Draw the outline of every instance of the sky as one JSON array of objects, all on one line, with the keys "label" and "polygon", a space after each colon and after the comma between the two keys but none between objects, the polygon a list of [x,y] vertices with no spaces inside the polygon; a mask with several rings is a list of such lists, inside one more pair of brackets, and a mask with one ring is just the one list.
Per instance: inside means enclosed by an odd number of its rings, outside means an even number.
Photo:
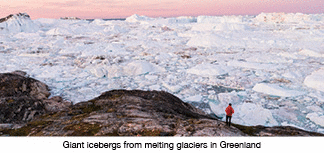
[{"label": "sky", "polygon": [[32,19],[43,18],[77,17],[84,19],[89,19],[102,18],[106,19],[111,18],[125,18],[134,14],[143,15],[151,17],[165,17],[188,16],[211,15],[256,15],[262,13],[282,12],[289,13],[324,13],[324,0],[0,0],[0,18],[5,17],[10,14],[15,14],[20,12],[29,14]]}]

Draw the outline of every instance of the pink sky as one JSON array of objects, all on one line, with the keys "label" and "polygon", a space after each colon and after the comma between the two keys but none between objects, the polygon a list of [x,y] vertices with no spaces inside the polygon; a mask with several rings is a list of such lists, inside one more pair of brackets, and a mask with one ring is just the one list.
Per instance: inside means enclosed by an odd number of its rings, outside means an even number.
[{"label": "pink sky", "polygon": [[298,12],[303,13],[324,13],[324,0],[225,0],[227,1],[221,0],[0,0],[0,18],[14,13],[24,12],[30,15],[32,19],[41,18],[79,17],[84,19],[89,18],[124,18],[135,14],[144,15],[152,17],[190,16],[207,15],[233,15],[258,14],[262,12],[279,12],[294,13]]}]

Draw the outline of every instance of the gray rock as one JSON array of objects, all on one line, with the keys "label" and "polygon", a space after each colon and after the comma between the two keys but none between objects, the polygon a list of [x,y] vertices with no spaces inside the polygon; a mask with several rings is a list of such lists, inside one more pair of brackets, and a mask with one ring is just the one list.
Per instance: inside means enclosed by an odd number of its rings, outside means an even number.
[{"label": "gray rock", "polygon": [[43,100],[43,102],[45,106],[46,111],[49,112],[56,112],[68,110],[68,108],[72,106],[72,103],[67,101],[63,100],[63,98],[59,96],[55,96],[53,97],[52,97],[48,99]]},{"label": "gray rock", "polygon": [[45,99],[50,96],[50,94],[49,89],[47,85],[35,79],[23,76],[22,77],[23,73],[15,71],[16,72],[10,73],[4,73],[0,74],[0,98],[11,97],[16,97],[25,96],[32,97],[36,99]]},{"label": "gray rock", "polygon": [[[55,102],[55,98],[47,99],[50,95],[49,89],[47,85],[39,81],[32,78],[28,77],[26,72],[20,71],[15,71],[11,73],[4,73],[0,74],[0,123],[15,123],[19,124],[22,123],[26,123],[33,120],[37,116],[44,114],[49,110],[54,111],[59,111],[64,109],[64,107],[69,107],[69,104],[65,102]],[[45,102],[43,101],[48,100]]]}]

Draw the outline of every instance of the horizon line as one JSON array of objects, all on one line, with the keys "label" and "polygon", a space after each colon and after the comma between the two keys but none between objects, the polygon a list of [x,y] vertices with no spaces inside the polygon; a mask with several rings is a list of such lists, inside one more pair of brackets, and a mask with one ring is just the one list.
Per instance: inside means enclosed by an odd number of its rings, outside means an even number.
[{"label": "horizon line", "polygon": [[[167,18],[186,17],[190,17],[209,16],[255,16],[259,15],[263,13],[268,14],[282,14],[280,13],[287,14],[304,14],[309,15],[313,14],[314,15],[319,14],[317,15],[324,14],[324,12],[320,13],[312,13],[294,12],[261,12],[259,13],[254,13],[248,14],[250,13],[244,14],[210,14],[190,15],[185,15],[159,16],[151,16],[138,14],[136,13],[129,16],[121,17],[111,17],[113,18],[106,17],[108,18],[102,17],[95,17],[91,18],[87,17],[69,16],[64,16],[56,18],[44,17],[39,17],[34,19],[52,19],[71,18],[77,18],[83,20],[103,19],[107,19],[118,20],[118,19],[122,20],[132,16],[135,15],[143,16],[153,18]],[[4,18],[9,16],[11,15],[15,15],[20,13],[24,13],[30,16],[31,19],[33,17],[28,14],[29,13],[23,12],[20,12],[16,13],[11,13],[6,16],[0,18]]]}]

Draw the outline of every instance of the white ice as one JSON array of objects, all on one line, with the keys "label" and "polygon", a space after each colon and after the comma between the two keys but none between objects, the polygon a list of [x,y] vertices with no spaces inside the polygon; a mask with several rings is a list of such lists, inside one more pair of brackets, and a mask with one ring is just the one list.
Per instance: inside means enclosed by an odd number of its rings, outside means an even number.
[{"label": "white ice", "polygon": [[304,81],[304,84],[307,86],[318,90],[324,92],[324,68],[322,68],[320,69],[315,71],[306,77]]},{"label": "white ice", "polygon": [[191,103],[209,113],[213,113],[219,116],[225,116],[224,111],[230,101],[233,105],[235,112],[232,122],[248,125],[290,125],[313,131],[323,132],[324,96],[323,80],[324,70],[324,14],[280,13],[262,13],[256,16],[202,16],[194,17],[186,16],[167,18],[154,18],[138,15],[132,15],[124,21],[96,19],[92,21],[84,20],[41,19],[33,20],[25,16],[14,16],[9,20],[0,24],[0,69],[1,73],[19,70],[26,71],[29,75],[49,85],[52,96],[60,96],[75,103],[92,99],[108,90],[119,89],[163,90],[174,94],[186,102]]},{"label": "white ice", "polygon": [[291,97],[298,96],[306,94],[306,92],[295,90],[289,89],[285,89],[285,88],[275,84],[274,84],[261,83],[257,84],[251,89],[257,92],[259,92],[274,96],[287,97]]}]

